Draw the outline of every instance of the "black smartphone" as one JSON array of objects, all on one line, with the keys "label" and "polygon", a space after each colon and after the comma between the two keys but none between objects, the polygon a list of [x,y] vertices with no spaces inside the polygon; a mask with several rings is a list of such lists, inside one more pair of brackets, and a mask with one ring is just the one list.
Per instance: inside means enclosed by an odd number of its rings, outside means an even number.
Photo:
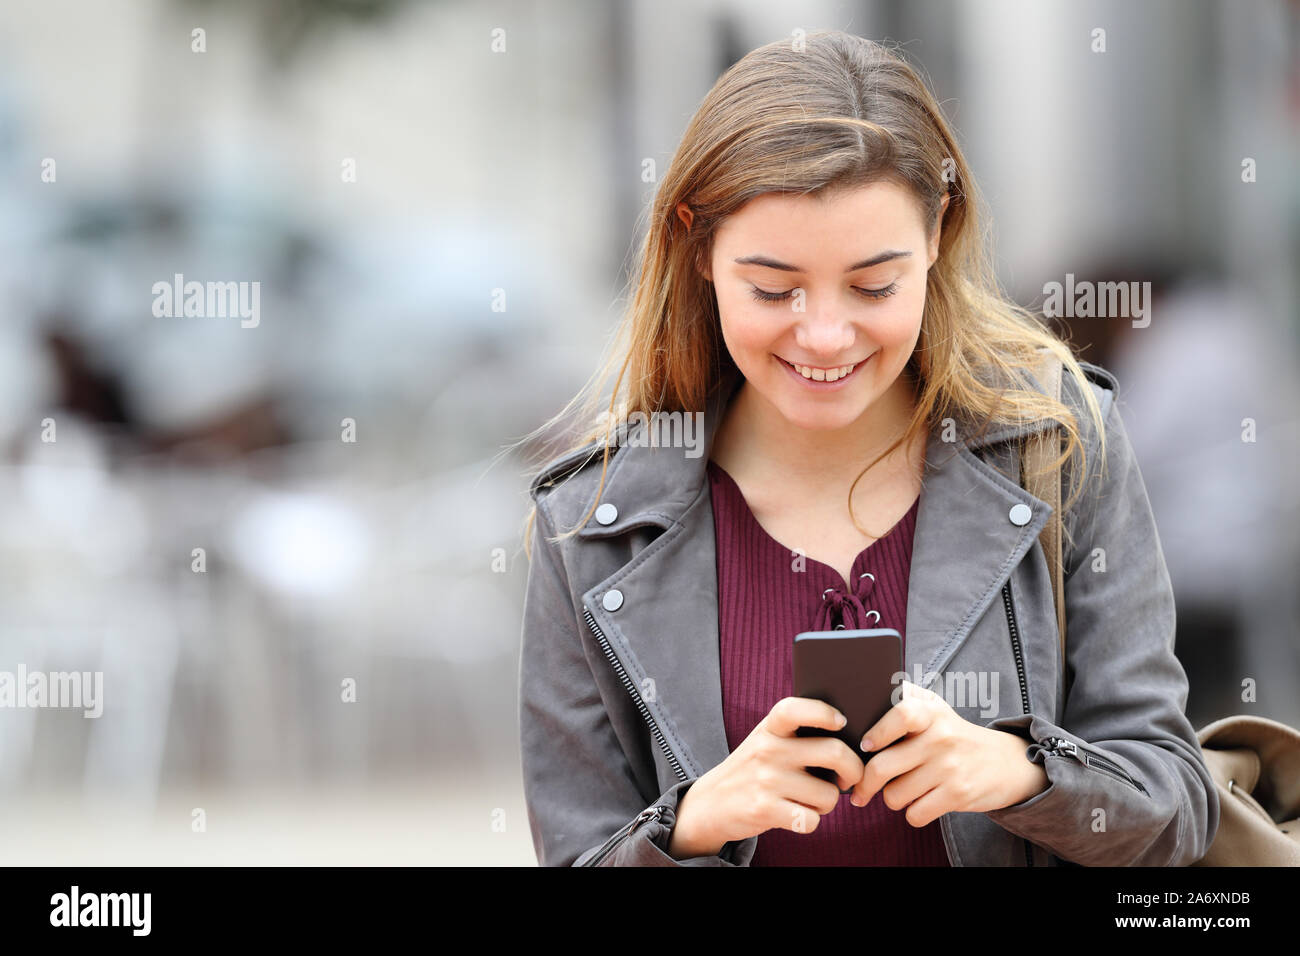
[{"label": "black smartphone", "polygon": [[[808,727],[797,729],[796,736],[835,736],[842,740],[865,762],[872,756],[859,750],[862,737],[891,707],[897,677],[904,669],[902,636],[892,628],[804,632],[795,636],[793,647],[793,696],[824,700],[845,715],[847,723],[839,732]],[[827,768],[809,767],[807,771],[822,779],[835,782],[834,772]]]}]

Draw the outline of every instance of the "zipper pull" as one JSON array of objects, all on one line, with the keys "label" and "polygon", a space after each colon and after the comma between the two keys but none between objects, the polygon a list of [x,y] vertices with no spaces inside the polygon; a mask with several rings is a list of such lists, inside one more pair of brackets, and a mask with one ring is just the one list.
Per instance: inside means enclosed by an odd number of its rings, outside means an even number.
[{"label": "zipper pull", "polygon": [[1074,743],[1066,739],[1052,736],[1045,738],[1037,745],[1046,755],[1059,757],[1068,756],[1081,763],[1086,764],[1077,747]]},{"label": "zipper pull", "polygon": [[1080,760],[1077,746],[1072,742],[1063,738],[1053,737],[1047,737],[1041,744],[1042,748],[1050,753],[1064,753],[1069,755]]},{"label": "zipper pull", "polygon": [[639,828],[647,822],[658,821],[666,809],[663,805],[655,805],[642,811],[634,820],[631,829],[629,833]]},{"label": "zipper pull", "polygon": [[618,846],[646,822],[659,819],[667,808],[657,804],[651,807],[646,808],[612,835],[599,850],[588,859],[584,865],[592,867],[596,866]]},{"label": "zipper pull", "polygon": [[1081,752],[1077,745],[1070,741],[1055,737],[1048,737],[1039,745],[1045,752],[1056,755],[1065,754],[1073,758],[1089,769],[1094,769],[1122,780],[1140,792],[1147,793],[1145,786],[1112,761],[1090,752]]}]

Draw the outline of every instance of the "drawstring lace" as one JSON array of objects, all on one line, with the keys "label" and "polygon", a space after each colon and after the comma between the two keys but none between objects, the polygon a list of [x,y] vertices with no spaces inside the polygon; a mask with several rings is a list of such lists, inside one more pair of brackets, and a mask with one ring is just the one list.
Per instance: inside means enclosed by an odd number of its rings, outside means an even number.
[{"label": "drawstring lace", "polygon": [[876,582],[875,575],[870,572],[864,572],[859,576],[854,593],[846,593],[838,586],[827,588],[822,595],[822,604],[819,612],[817,630],[866,629],[877,626],[882,616],[876,609],[867,609],[864,603],[873,591]]}]

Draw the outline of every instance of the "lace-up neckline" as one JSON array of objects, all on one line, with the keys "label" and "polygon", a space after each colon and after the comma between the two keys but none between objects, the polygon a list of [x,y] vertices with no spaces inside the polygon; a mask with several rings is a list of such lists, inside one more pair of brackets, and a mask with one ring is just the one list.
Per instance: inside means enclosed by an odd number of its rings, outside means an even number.
[{"label": "lace-up neckline", "polygon": [[[881,537],[872,542],[857,555],[851,567],[854,584],[852,589],[845,588],[842,575],[828,564],[806,556],[801,559],[808,565],[822,570],[816,577],[836,582],[821,591],[821,602],[813,630],[864,629],[886,626],[901,630],[902,622],[882,623],[882,613],[872,605],[871,598],[876,588],[877,574],[871,568],[872,564],[886,549],[885,542],[913,530],[920,501],[919,495],[904,516]],[[738,485],[730,475],[711,459],[707,465],[715,480],[725,484],[738,504],[745,503],[739,510],[756,535],[772,547],[795,553],[770,535],[762,526],[749,508]]]},{"label": "lace-up neckline", "polygon": [[[873,572],[868,571],[859,573],[855,589],[850,592],[838,586],[827,587],[822,593],[822,602],[815,630],[849,629],[864,629],[878,626],[881,616],[880,612],[868,606],[869,599],[875,587],[876,577]],[[870,553],[871,545],[862,554]]]}]

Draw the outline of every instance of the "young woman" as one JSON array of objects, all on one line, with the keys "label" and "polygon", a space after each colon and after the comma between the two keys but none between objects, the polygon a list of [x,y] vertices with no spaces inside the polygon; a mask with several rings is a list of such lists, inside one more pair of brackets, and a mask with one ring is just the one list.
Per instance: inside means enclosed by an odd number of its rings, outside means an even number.
[{"label": "young woman", "polygon": [[[1173,652],[1174,600],[1146,494],[1116,403],[1117,384],[997,291],[968,167],[931,93],[904,60],[873,42],[835,31],[757,48],[724,74],[694,116],[655,199],[624,335],[588,387],[557,419],[586,399],[582,440],[535,475],[525,540],[530,556],[520,672],[522,767],[532,835],[542,865],[1184,865],[1204,856],[1218,825],[1217,795],[1185,712],[1186,677]],[[881,626],[904,635],[906,692],[862,743],[870,761],[835,737],[796,736],[798,727],[836,729],[843,718],[826,703],[791,696],[791,640],[798,631]],[[1039,538],[1055,509],[1019,486],[1021,442],[1047,428],[1060,431],[1067,654],[1062,661],[1049,561]],[[1060,399],[1035,372],[1047,352],[1064,364]],[[596,406],[614,369],[619,372],[606,409]],[[812,775],[808,766],[833,769],[835,783]]]}]

